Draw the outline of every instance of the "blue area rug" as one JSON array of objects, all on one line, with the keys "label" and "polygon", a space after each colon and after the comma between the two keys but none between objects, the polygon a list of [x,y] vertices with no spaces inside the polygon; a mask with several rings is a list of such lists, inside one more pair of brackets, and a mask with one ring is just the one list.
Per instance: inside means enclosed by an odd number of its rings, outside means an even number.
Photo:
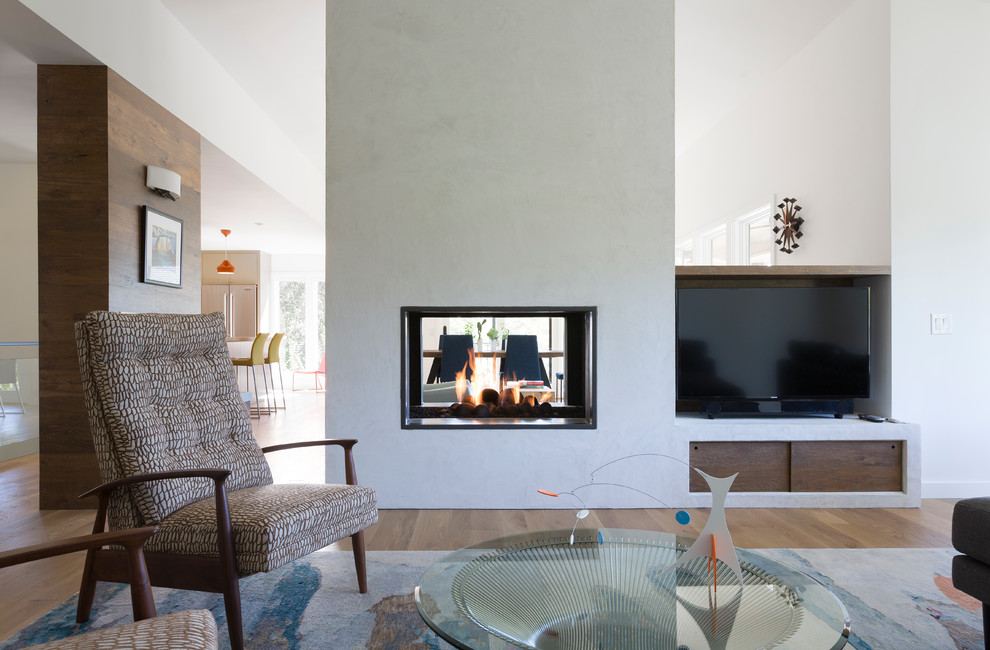
[{"label": "blue area rug", "polygon": [[[446,554],[441,552],[368,552],[368,594],[357,593],[352,554],[338,551],[321,551],[273,572],[252,576],[241,581],[245,635],[248,648],[303,648],[412,650],[417,649],[447,650],[453,647],[437,637],[422,621],[413,602],[412,590],[427,567]],[[812,575],[833,591],[844,602],[852,621],[851,647],[857,650],[984,649],[979,604],[950,588],[951,549],[827,549],[823,550],[770,550],[762,553]],[[2,643],[0,648],[20,648],[101,627],[131,621],[131,609],[128,588],[117,585],[100,584],[92,619],[84,625],[75,625],[75,596]],[[228,644],[222,600],[218,595],[155,588],[158,613],[197,608],[210,609],[218,621],[222,646]]]}]

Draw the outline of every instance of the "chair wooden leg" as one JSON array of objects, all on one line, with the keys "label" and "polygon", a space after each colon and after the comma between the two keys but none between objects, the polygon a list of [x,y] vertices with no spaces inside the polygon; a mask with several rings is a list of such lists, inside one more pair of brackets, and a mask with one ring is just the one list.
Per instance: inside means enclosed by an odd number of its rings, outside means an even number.
[{"label": "chair wooden leg", "polygon": [[360,593],[368,593],[366,570],[365,545],[363,531],[359,531],[351,536],[353,550],[358,583]]},{"label": "chair wooden leg", "polygon": [[231,582],[225,575],[224,580],[224,603],[228,629],[232,650],[243,650],[244,646],[243,629],[239,588],[239,584],[235,574]]},{"label": "chair wooden leg", "polygon": [[96,550],[92,549],[87,552],[77,603],[77,614],[76,623],[83,623],[89,620],[93,603],[95,598],[96,580],[94,576],[94,567]]}]

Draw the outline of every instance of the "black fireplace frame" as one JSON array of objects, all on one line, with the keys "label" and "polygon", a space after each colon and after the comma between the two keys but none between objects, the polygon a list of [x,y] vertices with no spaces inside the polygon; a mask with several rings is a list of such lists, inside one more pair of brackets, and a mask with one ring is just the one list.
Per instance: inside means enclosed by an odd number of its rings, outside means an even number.
[{"label": "black fireplace frame", "polygon": [[[400,323],[401,369],[400,392],[401,428],[406,429],[481,429],[500,428],[523,429],[597,429],[596,381],[597,351],[596,339],[597,307],[589,306],[565,307],[481,307],[474,306],[439,307],[405,306],[400,308]],[[493,316],[498,317],[551,317],[564,319],[564,393],[567,398],[568,417],[538,418],[482,418],[410,417],[410,407],[422,406],[423,349],[422,320],[426,318]]]}]

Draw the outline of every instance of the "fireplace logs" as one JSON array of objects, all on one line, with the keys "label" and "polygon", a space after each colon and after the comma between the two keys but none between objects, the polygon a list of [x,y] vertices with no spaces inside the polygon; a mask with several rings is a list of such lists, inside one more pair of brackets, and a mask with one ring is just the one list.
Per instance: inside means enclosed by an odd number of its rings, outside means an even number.
[{"label": "fireplace logs", "polygon": [[449,408],[442,410],[442,415],[447,417],[468,418],[488,418],[492,417],[517,418],[552,418],[556,416],[555,408],[549,401],[541,402],[533,395],[518,397],[518,392],[510,388],[504,389],[501,393],[488,387],[480,393],[480,402],[476,403],[474,396],[466,395],[463,402],[453,403]]}]

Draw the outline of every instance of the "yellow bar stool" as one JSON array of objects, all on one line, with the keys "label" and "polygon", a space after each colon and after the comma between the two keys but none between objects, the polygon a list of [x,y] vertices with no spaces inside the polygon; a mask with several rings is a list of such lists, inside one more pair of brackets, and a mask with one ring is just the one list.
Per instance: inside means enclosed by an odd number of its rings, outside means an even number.
[{"label": "yellow bar stool", "polygon": [[[280,357],[280,347],[285,335],[284,331],[274,334],[268,348],[268,353],[264,360],[269,369],[273,396],[273,400],[275,404],[276,412],[278,408],[286,409],[286,401],[284,391],[284,380],[281,372]],[[280,380],[279,385],[283,399],[283,403],[280,408],[277,402],[277,396],[274,379],[274,369],[272,364],[277,364],[278,366]]]},{"label": "yellow bar stool", "polygon": [[236,367],[245,367],[246,384],[250,389],[250,378],[247,373],[249,367],[254,380],[254,392],[256,405],[252,412],[252,416],[256,413],[259,420],[261,414],[260,399],[255,368],[261,365],[266,388],[266,398],[267,414],[271,415],[271,407],[270,400],[267,388],[267,380],[265,374],[265,362],[264,347],[269,335],[268,333],[258,333],[252,345],[250,358],[242,358],[232,359],[232,364]]}]

